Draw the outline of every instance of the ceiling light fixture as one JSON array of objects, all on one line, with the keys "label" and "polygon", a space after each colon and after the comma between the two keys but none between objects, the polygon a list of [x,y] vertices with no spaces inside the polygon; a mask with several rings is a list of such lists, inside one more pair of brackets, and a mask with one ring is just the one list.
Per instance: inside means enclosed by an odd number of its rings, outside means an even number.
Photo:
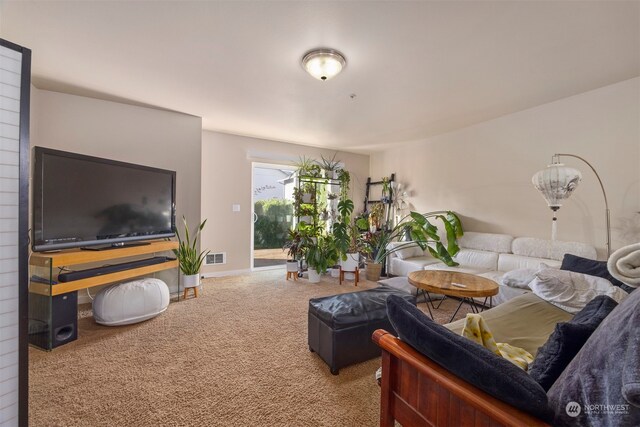
[{"label": "ceiling light fixture", "polygon": [[341,53],[333,49],[320,48],[322,49],[315,49],[308,52],[302,57],[302,66],[310,75],[319,80],[325,81],[330,79],[340,73],[346,65],[346,59]]}]

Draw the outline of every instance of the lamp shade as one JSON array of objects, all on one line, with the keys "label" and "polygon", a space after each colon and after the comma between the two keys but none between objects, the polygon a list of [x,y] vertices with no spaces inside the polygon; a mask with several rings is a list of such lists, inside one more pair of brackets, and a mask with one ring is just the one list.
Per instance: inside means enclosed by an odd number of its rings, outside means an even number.
[{"label": "lamp shade", "polygon": [[548,206],[554,211],[559,209],[562,205],[562,200],[567,199],[577,187],[582,178],[581,174],[578,170],[568,167],[561,163],[553,163],[535,174],[532,178],[532,182],[534,186],[542,195],[547,202]]},{"label": "lamp shade", "polygon": [[317,49],[307,52],[304,56],[302,60],[303,67],[310,75],[319,80],[324,81],[330,79],[341,72],[346,65],[345,57],[338,51],[331,49]]}]

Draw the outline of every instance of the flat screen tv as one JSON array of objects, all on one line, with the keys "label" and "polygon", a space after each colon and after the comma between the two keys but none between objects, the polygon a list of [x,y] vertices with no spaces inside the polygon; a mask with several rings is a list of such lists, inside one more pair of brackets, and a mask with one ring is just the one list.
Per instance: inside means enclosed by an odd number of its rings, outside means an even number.
[{"label": "flat screen tv", "polygon": [[91,249],[98,249],[140,244],[140,240],[156,239],[174,236],[175,216],[176,172],[172,171],[38,147],[34,147],[33,206],[33,236],[32,245],[34,252],[79,247]]}]

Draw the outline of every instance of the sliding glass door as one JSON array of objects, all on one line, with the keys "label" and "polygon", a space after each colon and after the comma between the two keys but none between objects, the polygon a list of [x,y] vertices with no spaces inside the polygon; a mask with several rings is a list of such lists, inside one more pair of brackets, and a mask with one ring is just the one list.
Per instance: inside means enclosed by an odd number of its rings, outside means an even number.
[{"label": "sliding glass door", "polygon": [[252,237],[253,242],[252,253],[252,269],[278,268],[285,265],[287,257],[286,252],[282,250],[288,231],[294,224],[293,210],[294,168],[280,165],[258,163],[254,163],[252,175],[253,212]]}]

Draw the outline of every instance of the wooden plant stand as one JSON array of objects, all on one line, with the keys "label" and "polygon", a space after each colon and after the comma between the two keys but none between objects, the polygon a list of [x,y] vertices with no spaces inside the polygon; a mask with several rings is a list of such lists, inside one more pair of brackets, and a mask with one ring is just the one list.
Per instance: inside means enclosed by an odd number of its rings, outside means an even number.
[{"label": "wooden plant stand", "polygon": [[341,285],[344,280],[345,280],[344,277],[345,273],[353,273],[355,276],[355,286],[357,286],[359,279],[359,269],[360,268],[356,267],[355,271],[349,271],[343,270],[341,266],[338,268],[340,269],[339,276],[339,284]]}]

